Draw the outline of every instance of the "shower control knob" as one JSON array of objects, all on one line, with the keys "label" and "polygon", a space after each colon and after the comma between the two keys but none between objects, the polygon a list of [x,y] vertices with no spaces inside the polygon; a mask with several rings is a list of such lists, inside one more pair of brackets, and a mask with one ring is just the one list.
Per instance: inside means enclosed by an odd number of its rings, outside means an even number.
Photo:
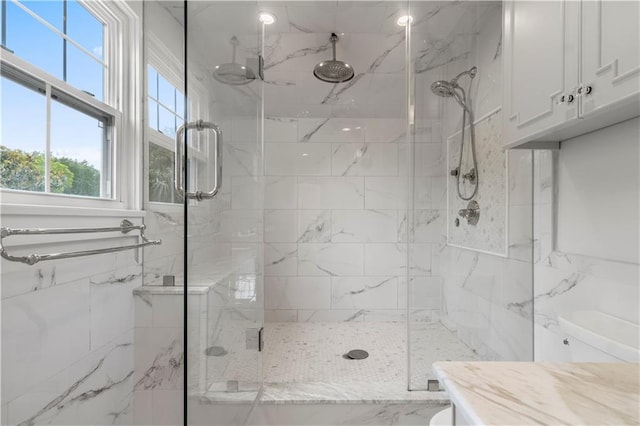
[{"label": "shower control knob", "polygon": [[571,104],[575,99],[574,95],[573,94],[569,94],[567,97],[567,103]]},{"label": "shower control knob", "polygon": [[588,85],[590,86],[586,86],[584,90],[584,93],[588,95],[592,93],[593,89],[592,86]]},{"label": "shower control knob", "polygon": [[458,176],[459,172],[459,169],[457,168],[450,170],[450,175],[455,177]]}]

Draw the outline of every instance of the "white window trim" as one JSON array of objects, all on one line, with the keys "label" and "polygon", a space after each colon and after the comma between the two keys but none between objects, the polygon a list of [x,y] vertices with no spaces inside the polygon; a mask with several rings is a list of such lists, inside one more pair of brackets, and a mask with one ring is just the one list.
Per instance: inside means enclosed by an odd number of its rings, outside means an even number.
[{"label": "white window trim", "polygon": [[105,62],[109,65],[105,69],[105,82],[109,82],[104,93],[104,103],[65,82],[54,77],[14,55],[6,51],[2,51],[2,61],[44,82],[60,89],[87,105],[102,111],[109,111],[116,119],[113,141],[115,167],[112,172],[113,184],[114,199],[103,199],[65,194],[41,193],[0,188],[0,200],[3,206],[3,214],[20,208],[6,208],[12,205],[27,206],[31,209],[59,207],[93,208],[115,210],[142,210],[141,190],[142,174],[142,132],[140,124],[142,120],[141,90],[142,72],[142,32],[141,17],[123,0],[79,0],[82,5],[113,30],[106,33],[104,54]]}]

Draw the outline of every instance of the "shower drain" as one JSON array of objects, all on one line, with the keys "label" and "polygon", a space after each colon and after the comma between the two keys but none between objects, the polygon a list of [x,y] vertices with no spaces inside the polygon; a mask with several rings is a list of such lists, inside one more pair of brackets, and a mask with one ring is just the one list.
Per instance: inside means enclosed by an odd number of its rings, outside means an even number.
[{"label": "shower drain", "polygon": [[359,349],[353,349],[343,356],[348,359],[359,360],[367,358],[369,355],[367,351]]}]

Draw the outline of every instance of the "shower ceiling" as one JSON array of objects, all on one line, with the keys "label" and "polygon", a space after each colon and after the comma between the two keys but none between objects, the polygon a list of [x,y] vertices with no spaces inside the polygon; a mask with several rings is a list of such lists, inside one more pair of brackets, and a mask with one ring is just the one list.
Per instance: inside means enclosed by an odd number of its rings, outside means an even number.
[{"label": "shower ceiling", "polygon": [[[400,117],[406,115],[404,27],[397,26],[397,18],[407,14],[407,1],[371,2],[333,1],[258,2],[258,8],[254,2],[202,1],[189,3],[190,49],[193,60],[200,60],[203,68],[212,71],[221,59],[227,60],[229,48],[228,41],[233,35],[239,39],[238,62],[243,64],[246,57],[254,57],[257,51],[255,36],[258,9],[276,15],[277,21],[265,28],[265,104],[267,114],[277,116],[302,116],[319,117],[332,115],[360,117],[389,117],[390,112]],[[420,71],[440,65],[450,57],[464,55],[471,50],[472,40],[478,30],[474,27],[478,16],[495,3],[477,2],[423,2],[411,1],[413,56]],[[315,65],[331,56],[331,45],[326,35],[336,32],[340,38],[338,46],[338,58],[347,62],[355,69],[357,75],[350,81],[336,86],[318,81],[312,74]],[[248,96],[257,96],[253,83],[241,88],[217,88],[216,96],[235,99],[239,89]],[[181,9],[175,5],[168,7],[176,19],[181,19]],[[196,51],[208,52],[197,59],[192,53]],[[242,113],[240,105],[235,113]]]}]

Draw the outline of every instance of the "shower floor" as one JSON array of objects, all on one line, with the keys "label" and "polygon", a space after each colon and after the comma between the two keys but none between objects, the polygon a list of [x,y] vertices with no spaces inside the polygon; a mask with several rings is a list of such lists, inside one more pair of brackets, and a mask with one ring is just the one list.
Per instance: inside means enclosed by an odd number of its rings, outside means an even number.
[{"label": "shower floor", "polygon": [[[407,391],[407,325],[402,322],[365,322],[353,323],[265,323],[265,350],[263,354],[263,374],[265,385],[262,401],[333,402],[377,402],[420,401],[446,399],[444,392]],[[413,348],[420,354],[412,367],[415,377],[426,384],[427,378],[432,378],[431,366],[433,362],[448,360],[475,360],[479,357],[439,323],[421,325],[420,335],[430,336],[421,346]],[[342,356],[352,349],[365,349],[370,356],[363,360],[347,360]]]}]

